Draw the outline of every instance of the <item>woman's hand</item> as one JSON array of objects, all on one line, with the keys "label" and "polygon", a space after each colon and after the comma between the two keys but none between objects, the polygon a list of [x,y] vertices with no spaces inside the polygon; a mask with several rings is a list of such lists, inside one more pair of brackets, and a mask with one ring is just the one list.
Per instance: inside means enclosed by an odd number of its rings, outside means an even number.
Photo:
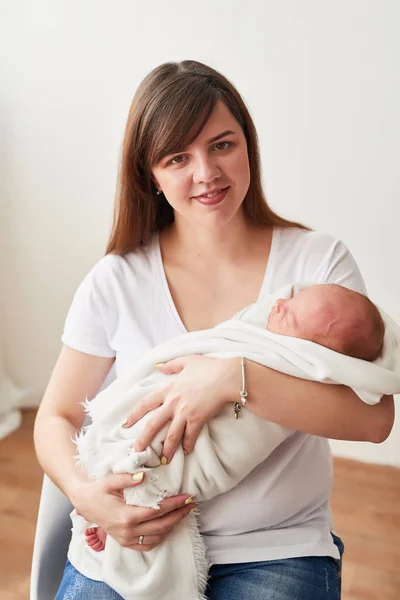
[{"label": "woman's hand", "polygon": [[[134,481],[130,474],[114,474],[95,481],[80,483],[70,498],[78,513],[88,521],[93,522],[104,529],[107,534],[111,536],[123,547],[139,551],[149,551],[162,542],[179,521],[187,516],[191,509],[195,507],[194,499],[187,494],[168,498],[161,502],[159,510],[126,505],[123,496],[122,489],[139,485],[143,481]],[[139,544],[139,536],[143,536],[143,544]]]},{"label": "woman's hand", "polygon": [[179,374],[170,384],[144,397],[127,416],[125,427],[129,427],[150,411],[154,411],[152,418],[147,422],[141,435],[135,442],[134,446],[136,451],[140,452],[148,446],[160,430],[171,420],[171,423],[164,441],[162,462],[165,464],[170,461],[182,439],[185,453],[190,453],[193,449],[199,433],[204,424],[221,411],[225,403],[233,401],[239,394],[241,379],[240,358],[220,359],[199,355],[190,355],[169,361],[158,368],[165,374]]}]

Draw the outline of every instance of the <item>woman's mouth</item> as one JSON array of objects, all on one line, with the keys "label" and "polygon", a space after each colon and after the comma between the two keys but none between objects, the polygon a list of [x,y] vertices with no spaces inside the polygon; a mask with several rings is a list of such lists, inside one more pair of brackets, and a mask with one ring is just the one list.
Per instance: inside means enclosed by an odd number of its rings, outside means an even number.
[{"label": "woman's mouth", "polygon": [[218,189],[208,194],[204,194],[199,196],[194,196],[194,199],[200,203],[200,204],[208,206],[215,205],[221,202],[226,196],[230,188],[230,186]]}]

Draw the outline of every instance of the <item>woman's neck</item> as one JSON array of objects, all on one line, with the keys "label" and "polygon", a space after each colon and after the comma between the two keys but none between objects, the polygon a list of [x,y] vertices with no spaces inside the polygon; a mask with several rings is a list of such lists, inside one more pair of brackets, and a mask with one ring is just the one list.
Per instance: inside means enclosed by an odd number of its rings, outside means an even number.
[{"label": "woman's neck", "polygon": [[175,221],[159,235],[164,249],[170,259],[192,264],[200,259],[203,265],[220,268],[224,265],[243,262],[252,257],[257,249],[260,236],[265,237],[266,228],[260,228],[252,227],[241,218],[222,227],[207,228],[185,222]]}]

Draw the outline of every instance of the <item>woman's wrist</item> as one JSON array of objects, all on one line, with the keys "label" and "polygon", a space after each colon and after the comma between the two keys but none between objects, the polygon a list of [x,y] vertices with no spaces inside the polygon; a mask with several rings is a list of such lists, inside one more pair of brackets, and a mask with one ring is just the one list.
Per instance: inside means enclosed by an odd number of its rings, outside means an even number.
[{"label": "woman's wrist", "polygon": [[224,363],[225,385],[221,387],[222,393],[221,400],[224,405],[230,403],[237,401],[240,401],[240,393],[242,390],[242,361],[241,357],[233,357],[226,359],[221,359]]},{"label": "woman's wrist", "polygon": [[90,481],[86,475],[82,471],[82,473],[78,475],[73,477],[68,481],[64,483],[63,490],[66,495],[73,506],[76,506],[77,502],[79,505],[79,498],[81,497],[82,493],[86,486]]}]

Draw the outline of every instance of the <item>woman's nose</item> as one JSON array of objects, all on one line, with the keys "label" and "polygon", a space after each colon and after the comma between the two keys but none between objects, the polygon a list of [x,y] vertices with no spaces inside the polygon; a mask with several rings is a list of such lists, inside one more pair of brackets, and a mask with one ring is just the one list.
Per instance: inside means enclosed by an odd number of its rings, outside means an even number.
[{"label": "woman's nose", "polygon": [[193,178],[193,182],[197,184],[202,183],[209,183],[220,176],[221,171],[213,158],[209,156],[205,157],[199,157],[194,163]]}]

